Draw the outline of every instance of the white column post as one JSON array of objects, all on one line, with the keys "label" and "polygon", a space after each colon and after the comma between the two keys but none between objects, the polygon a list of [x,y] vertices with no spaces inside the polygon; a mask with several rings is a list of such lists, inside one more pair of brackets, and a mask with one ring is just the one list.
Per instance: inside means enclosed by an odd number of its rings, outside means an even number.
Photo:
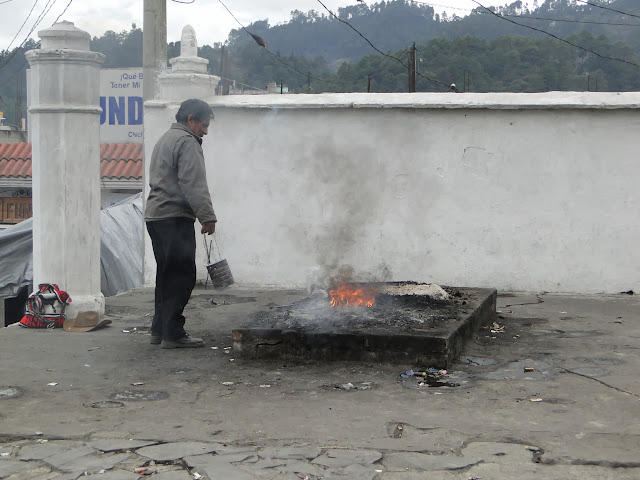
[{"label": "white column post", "polygon": [[67,311],[67,318],[74,318],[80,310],[90,310],[104,313],[104,300],[100,286],[100,198],[99,71],[105,55],[89,51],[90,35],[74,26],[71,22],[63,21],[38,33],[41,39],[41,48],[27,52],[26,56],[30,64],[30,103],[33,170],[33,265],[34,287],[41,283],[55,283],[70,294],[72,303]]}]

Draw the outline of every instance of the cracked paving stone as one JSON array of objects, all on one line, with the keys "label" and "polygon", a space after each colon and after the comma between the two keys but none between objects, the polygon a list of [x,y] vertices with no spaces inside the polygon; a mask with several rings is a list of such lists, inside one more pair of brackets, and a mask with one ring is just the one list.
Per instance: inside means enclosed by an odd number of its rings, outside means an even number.
[{"label": "cracked paving stone", "polygon": [[218,460],[230,464],[254,465],[261,459],[253,452],[246,452],[244,453],[229,454],[225,455],[213,454],[200,455],[185,457],[183,459],[189,467],[196,465],[200,465],[209,462],[210,459],[215,458],[217,463]]},{"label": "cracked paving stone", "polygon": [[229,456],[211,455],[201,455],[184,458],[188,465],[193,468],[195,472],[202,474],[206,474],[210,480],[252,480],[261,479],[261,476],[246,472],[229,462],[229,460],[224,458]]},{"label": "cracked paving stone", "polygon": [[327,452],[313,460],[312,463],[322,465],[333,468],[342,468],[356,464],[371,464],[383,458],[381,453],[374,451],[342,450],[328,450]]},{"label": "cracked paving stone", "polygon": [[16,460],[4,460],[0,462],[0,478],[11,475],[14,473],[32,468],[34,465],[27,462]]},{"label": "cracked paving stone", "polygon": [[31,470],[17,473],[9,477],[2,477],[6,480],[78,480],[78,474],[66,472],[59,472],[53,471],[45,467],[41,467]]},{"label": "cracked paving stone", "polygon": [[331,470],[326,472],[322,477],[323,480],[372,480],[380,474],[374,470],[380,470],[379,466],[375,465],[366,466],[360,465],[351,465],[339,471]]},{"label": "cracked paving stone", "polygon": [[105,453],[116,451],[123,451],[156,445],[157,442],[128,439],[101,439],[95,440],[86,443],[90,446]]},{"label": "cracked paving stone", "polygon": [[640,476],[640,468],[619,468],[615,469],[597,466],[573,465],[555,465],[551,466],[531,463],[518,465],[512,464],[505,465],[497,464],[483,464],[477,465],[464,472],[464,476],[459,480],[471,478],[494,479],[533,479],[556,480],[584,480],[588,479],[607,480],[637,480]]},{"label": "cracked paving stone", "polygon": [[519,444],[495,442],[472,442],[462,450],[462,455],[466,458],[482,458],[485,463],[498,463],[502,464],[509,463],[531,463],[533,460],[533,452],[525,448],[525,445]]},{"label": "cracked paving stone", "polygon": [[84,473],[97,473],[102,470],[110,470],[120,463],[129,459],[130,455],[129,453],[123,453],[121,454],[97,454],[87,455],[59,466],[60,470]]},{"label": "cracked paving stone", "polygon": [[253,470],[275,469],[286,466],[287,462],[281,459],[273,459],[269,458],[265,459],[261,458],[250,465]]},{"label": "cracked paving stone", "polygon": [[385,456],[382,463],[387,470],[403,471],[404,470],[422,470],[426,471],[449,470],[454,470],[466,468],[476,464],[482,462],[482,458],[476,458],[446,455],[432,455],[417,453],[393,453]]},{"label": "cracked paving stone", "polygon": [[[404,472],[390,472],[380,473],[376,480],[468,480],[473,477],[469,476],[466,471],[462,472],[446,471],[430,471],[427,477],[424,472],[408,471]],[[498,480],[497,476],[496,478],[486,479],[489,480]],[[512,480],[516,479],[508,479]]]},{"label": "cracked paving stone", "polygon": [[158,461],[167,461],[176,460],[188,456],[206,454],[216,451],[220,446],[216,444],[210,444],[199,442],[178,442],[176,443],[170,443],[141,448],[135,452],[139,455]]},{"label": "cracked paving stone", "polygon": [[585,464],[609,467],[620,467],[629,468],[640,467],[640,435],[619,434],[615,435],[590,433],[577,435],[569,441],[548,442],[545,446],[545,451],[541,459],[543,464],[559,465],[578,464]]},{"label": "cracked paving stone", "polygon": [[152,475],[153,480],[193,480],[194,477],[190,475],[187,471],[183,470],[177,470],[179,471],[164,472]]},{"label": "cracked paving stone", "polygon": [[76,470],[74,466],[76,460],[78,460],[88,455],[94,454],[96,452],[93,448],[86,446],[82,446],[67,451],[61,454],[47,457],[42,460],[53,466],[62,470],[69,471],[74,471]]},{"label": "cracked paving stone", "polygon": [[293,459],[304,460],[306,459],[311,460],[321,455],[322,451],[320,448],[312,447],[303,447],[299,448],[289,447],[266,447],[258,451],[258,455],[263,458],[284,459]]},{"label": "cracked paving stone", "polygon": [[263,459],[253,464],[247,465],[243,465],[242,469],[251,473],[254,473],[264,478],[277,478],[278,475],[289,473],[293,473],[303,475],[309,475],[315,477],[320,477],[324,475],[325,471],[321,466],[311,464],[295,459],[286,460],[278,459]]},{"label": "cracked paving stone", "polygon": [[[422,452],[426,451],[443,454],[452,454],[460,449],[469,439],[468,435],[450,429],[425,427],[418,425],[404,424],[402,437],[398,438],[394,438],[390,435],[384,438],[376,439],[372,444],[371,448],[395,451],[417,451]],[[391,422],[387,427],[388,429],[395,428],[398,422]]]},{"label": "cracked paving stone", "polygon": [[51,456],[63,454],[78,447],[82,447],[82,443],[74,442],[54,441],[50,441],[46,443],[27,445],[21,447],[17,455],[18,458],[22,460],[41,460]]},{"label": "cracked paving stone", "polygon": [[274,477],[269,480],[301,480],[300,476],[294,473],[288,472],[284,472],[286,473],[280,473]]},{"label": "cracked paving stone", "polygon": [[102,474],[93,474],[88,476],[87,478],[94,476],[96,480],[138,480],[142,477],[136,473],[129,471],[117,469],[107,471]]},{"label": "cracked paving stone", "polygon": [[216,448],[215,452],[220,455],[228,454],[247,453],[252,453],[257,454],[258,447],[254,446],[239,447],[233,446],[229,446],[220,444],[216,444]]},{"label": "cracked paving stone", "polygon": [[19,472],[6,477],[1,477],[2,479],[7,480],[76,480],[77,477],[72,477],[67,474],[62,474],[58,472],[53,472],[50,468],[42,466]]}]

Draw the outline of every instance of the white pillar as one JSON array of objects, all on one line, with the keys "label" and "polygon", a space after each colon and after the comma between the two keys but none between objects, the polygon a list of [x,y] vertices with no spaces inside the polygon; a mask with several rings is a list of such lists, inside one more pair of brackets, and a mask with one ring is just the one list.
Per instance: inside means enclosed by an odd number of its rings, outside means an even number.
[{"label": "white pillar", "polygon": [[89,50],[90,35],[74,26],[71,22],[63,21],[38,33],[41,39],[41,48],[27,52],[26,56],[30,64],[30,104],[32,144],[33,240],[33,266],[34,286],[40,283],[55,283],[70,294],[72,302],[67,312],[67,318],[74,318],[80,310],[92,310],[104,314],[104,300],[100,286],[100,197],[99,70],[106,56]]}]

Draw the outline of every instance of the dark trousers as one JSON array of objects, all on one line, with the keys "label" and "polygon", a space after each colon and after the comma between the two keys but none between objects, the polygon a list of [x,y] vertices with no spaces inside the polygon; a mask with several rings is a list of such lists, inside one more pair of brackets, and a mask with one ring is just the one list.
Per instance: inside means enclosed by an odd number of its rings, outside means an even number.
[{"label": "dark trousers", "polygon": [[146,222],[147,230],[150,236],[157,265],[155,296],[155,310],[151,330],[151,335],[160,336],[165,340],[175,340],[185,335],[184,327],[185,319],[183,311],[189,300],[196,281],[195,251],[196,247],[195,240],[194,221],[187,218],[172,218],[164,220]]}]

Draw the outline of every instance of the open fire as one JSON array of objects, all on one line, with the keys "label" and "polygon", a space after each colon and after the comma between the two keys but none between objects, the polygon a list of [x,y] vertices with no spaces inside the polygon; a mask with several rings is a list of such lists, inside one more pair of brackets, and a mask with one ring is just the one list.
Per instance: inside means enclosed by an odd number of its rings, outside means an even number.
[{"label": "open fire", "polygon": [[331,306],[334,307],[350,306],[355,307],[372,307],[375,301],[375,298],[378,292],[375,288],[356,285],[341,282],[334,288],[329,290],[329,295],[331,299]]},{"label": "open fire", "polygon": [[308,296],[292,304],[257,312],[247,320],[247,324],[233,331],[234,351],[243,358],[267,359],[324,360],[376,362],[389,362],[433,367],[437,369],[447,369],[461,350],[466,339],[471,337],[480,325],[490,325],[495,320],[496,290],[489,289],[452,288],[414,282],[391,282],[359,283],[347,274],[321,283],[330,296],[318,295]]}]

